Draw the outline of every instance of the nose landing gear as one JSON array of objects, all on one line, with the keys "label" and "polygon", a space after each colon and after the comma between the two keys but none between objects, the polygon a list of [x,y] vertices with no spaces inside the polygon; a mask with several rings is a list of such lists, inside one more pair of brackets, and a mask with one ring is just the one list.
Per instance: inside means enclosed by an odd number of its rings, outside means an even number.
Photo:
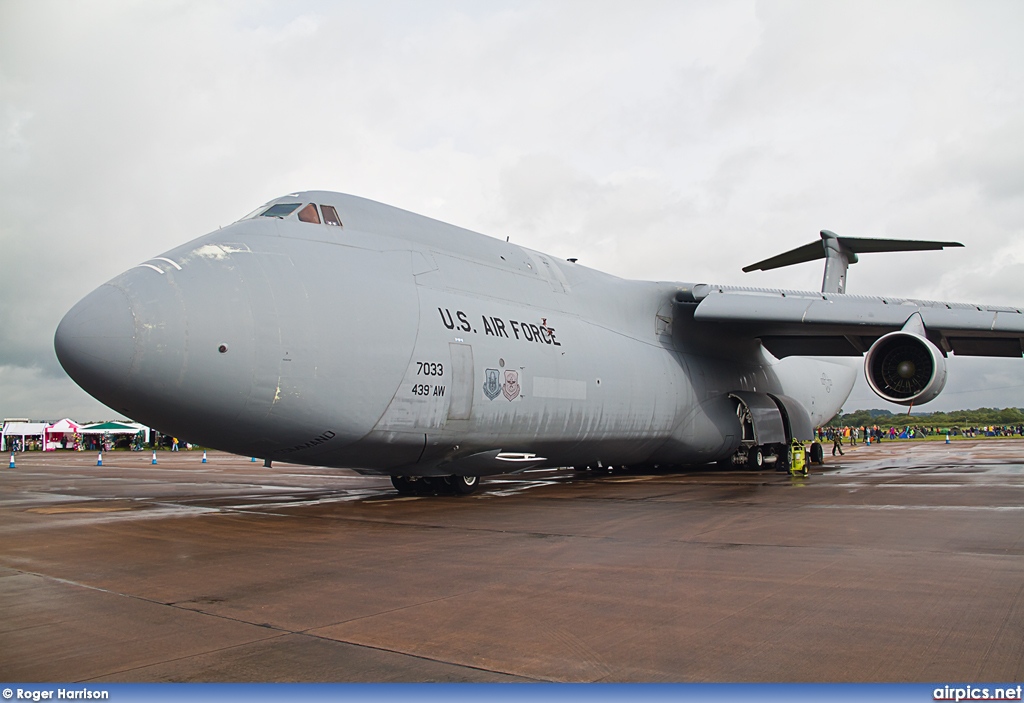
[{"label": "nose landing gear", "polygon": [[479,488],[480,482],[479,477],[475,476],[416,477],[412,476],[397,476],[391,476],[391,481],[394,487],[400,495],[419,495],[434,492],[442,493],[449,492],[459,495],[468,495],[473,493]]},{"label": "nose landing gear", "polygon": [[479,477],[475,476],[451,476],[444,480],[452,487],[450,488],[458,495],[469,495],[476,491],[479,486]]},{"label": "nose landing gear", "polygon": [[416,495],[426,488],[426,484],[424,480],[418,477],[395,476],[391,476],[391,481],[394,487],[400,495]]}]

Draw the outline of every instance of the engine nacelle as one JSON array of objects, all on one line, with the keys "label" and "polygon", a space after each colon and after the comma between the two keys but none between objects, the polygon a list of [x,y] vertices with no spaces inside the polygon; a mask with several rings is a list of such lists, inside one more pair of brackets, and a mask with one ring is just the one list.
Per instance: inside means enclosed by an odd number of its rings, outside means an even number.
[{"label": "engine nacelle", "polygon": [[875,342],[868,351],[865,358],[865,374],[869,385],[876,394],[890,402],[903,405],[924,404],[935,398],[943,389],[947,379],[945,360],[939,349],[925,337],[907,332],[897,331],[884,335]]}]

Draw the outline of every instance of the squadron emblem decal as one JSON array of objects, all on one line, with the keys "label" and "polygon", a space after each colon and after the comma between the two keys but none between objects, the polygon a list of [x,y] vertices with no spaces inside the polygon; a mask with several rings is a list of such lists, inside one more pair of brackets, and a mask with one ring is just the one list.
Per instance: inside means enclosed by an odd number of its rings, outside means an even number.
[{"label": "squadron emblem decal", "polygon": [[520,385],[518,381],[518,371],[506,370],[505,373],[505,382],[502,387],[502,391],[505,396],[510,402],[520,395]]},{"label": "squadron emblem decal", "polygon": [[485,381],[483,385],[483,391],[485,395],[489,400],[493,400],[503,392],[499,381],[499,369],[487,368],[485,371]]}]

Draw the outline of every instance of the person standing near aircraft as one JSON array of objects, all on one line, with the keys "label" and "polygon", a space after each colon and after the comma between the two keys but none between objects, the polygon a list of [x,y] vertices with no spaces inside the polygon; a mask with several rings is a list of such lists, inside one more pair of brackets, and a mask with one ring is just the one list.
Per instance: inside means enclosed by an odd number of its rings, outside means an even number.
[{"label": "person standing near aircraft", "polygon": [[835,456],[838,449],[839,455],[845,455],[842,447],[843,435],[843,429],[837,429],[833,435],[833,443],[832,456]]}]

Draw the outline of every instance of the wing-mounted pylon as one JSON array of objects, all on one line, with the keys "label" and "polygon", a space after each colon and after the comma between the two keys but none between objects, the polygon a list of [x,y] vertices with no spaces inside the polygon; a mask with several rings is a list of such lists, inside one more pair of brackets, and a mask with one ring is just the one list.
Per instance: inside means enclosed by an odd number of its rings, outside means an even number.
[{"label": "wing-mounted pylon", "polygon": [[848,266],[859,261],[858,254],[870,253],[938,250],[948,247],[963,247],[962,243],[921,240],[903,240],[842,237],[828,230],[821,230],[820,235],[821,239],[750,265],[741,269],[745,272],[760,270],[764,271],[825,258],[825,266],[821,292],[826,293],[845,293]]}]

